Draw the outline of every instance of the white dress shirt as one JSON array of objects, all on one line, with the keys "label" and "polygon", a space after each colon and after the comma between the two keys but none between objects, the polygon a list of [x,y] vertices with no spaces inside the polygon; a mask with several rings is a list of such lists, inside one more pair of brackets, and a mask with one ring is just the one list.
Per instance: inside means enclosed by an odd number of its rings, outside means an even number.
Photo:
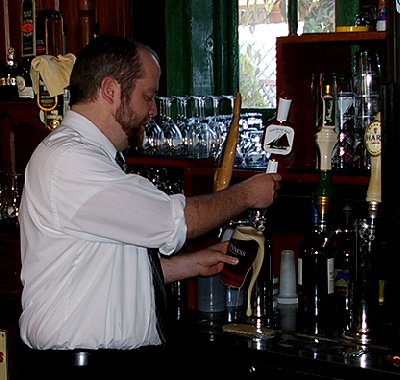
[{"label": "white dress shirt", "polygon": [[181,194],[170,196],[160,191],[148,180],[135,174],[125,174],[115,161],[116,149],[100,130],[91,122],[75,112],[68,110],[61,125],[56,129],[37,147],[26,168],[25,181],[20,210],[21,248],[22,268],[21,277],[23,285],[22,304],[23,310],[20,320],[21,338],[28,346],[39,349],[64,349],[87,348],[133,349],[145,345],[160,344],[156,323],[153,288],[147,248],[159,248],[162,254],[171,255],[182,247],[186,238],[186,227],[184,215],[185,197]]}]

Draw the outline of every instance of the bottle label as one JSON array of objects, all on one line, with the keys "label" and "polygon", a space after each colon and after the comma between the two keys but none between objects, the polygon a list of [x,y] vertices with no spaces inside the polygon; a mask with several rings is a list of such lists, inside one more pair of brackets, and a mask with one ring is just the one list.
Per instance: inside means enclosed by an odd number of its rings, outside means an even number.
[{"label": "bottle label", "polygon": [[54,97],[50,96],[46,86],[42,80],[40,80],[39,83],[39,92],[37,96],[37,103],[40,109],[44,111],[50,111],[56,108],[56,107],[58,103],[58,97],[56,96]]},{"label": "bottle label", "polygon": [[22,3],[22,12],[21,16],[22,16],[21,22],[22,42],[22,56],[31,56],[35,55],[36,48],[35,45],[35,10],[34,1],[30,0],[24,0]]},{"label": "bottle label", "polygon": [[335,279],[334,258],[327,258],[327,292],[328,294],[332,294],[334,293]]},{"label": "bottle label", "polygon": [[336,268],[335,273],[335,292],[341,295],[344,295],[349,291],[350,287],[350,271],[346,269],[342,269]]},{"label": "bottle label", "polygon": [[34,98],[34,94],[33,87],[29,86],[26,86],[26,82],[23,76],[19,75],[16,77],[16,81],[18,90],[18,94],[20,98]]},{"label": "bottle label", "polygon": [[303,275],[302,264],[302,258],[298,258],[298,271],[297,282],[299,286],[303,285],[303,278],[302,273]]}]

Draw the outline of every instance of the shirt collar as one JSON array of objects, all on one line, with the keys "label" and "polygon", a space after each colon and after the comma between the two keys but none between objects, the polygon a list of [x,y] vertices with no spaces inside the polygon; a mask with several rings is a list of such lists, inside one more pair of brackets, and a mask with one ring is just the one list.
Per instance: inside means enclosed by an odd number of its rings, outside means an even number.
[{"label": "shirt collar", "polygon": [[111,142],[101,131],[95,124],[85,117],[78,113],[69,109],[68,109],[65,114],[59,129],[62,125],[75,130],[80,134],[86,138],[84,139],[90,140],[94,144],[102,146],[109,154],[111,159],[114,160],[116,155],[117,151],[115,147]]}]

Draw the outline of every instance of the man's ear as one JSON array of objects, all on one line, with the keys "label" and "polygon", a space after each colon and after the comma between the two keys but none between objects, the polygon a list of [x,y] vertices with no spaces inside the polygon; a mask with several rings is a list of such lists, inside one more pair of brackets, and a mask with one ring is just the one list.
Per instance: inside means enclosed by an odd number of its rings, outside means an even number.
[{"label": "man's ear", "polygon": [[111,103],[115,102],[116,99],[119,99],[119,88],[118,84],[113,78],[109,77],[105,77],[102,81],[100,88],[100,95],[103,99],[111,104]]}]

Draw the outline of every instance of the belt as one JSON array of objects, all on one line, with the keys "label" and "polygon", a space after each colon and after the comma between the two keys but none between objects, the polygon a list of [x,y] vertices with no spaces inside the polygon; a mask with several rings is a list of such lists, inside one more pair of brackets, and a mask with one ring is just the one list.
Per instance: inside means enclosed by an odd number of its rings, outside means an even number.
[{"label": "belt", "polygon": [[146,361],[151,359],[154,360],[157,355],[162,356],[166,355],[166,349],[162,346],[150,346],[146,347],[142,347],[137,349],[129,350],[102,349],[94,350],[79,349],[71,350],[41,350],[29,349],[28,354],[33,362],[46,364],[59,365],[62,367],[84,367],[94,365],[104,365],[108,363],[119,364],[135,361],[137,363],[145,364]]}]

